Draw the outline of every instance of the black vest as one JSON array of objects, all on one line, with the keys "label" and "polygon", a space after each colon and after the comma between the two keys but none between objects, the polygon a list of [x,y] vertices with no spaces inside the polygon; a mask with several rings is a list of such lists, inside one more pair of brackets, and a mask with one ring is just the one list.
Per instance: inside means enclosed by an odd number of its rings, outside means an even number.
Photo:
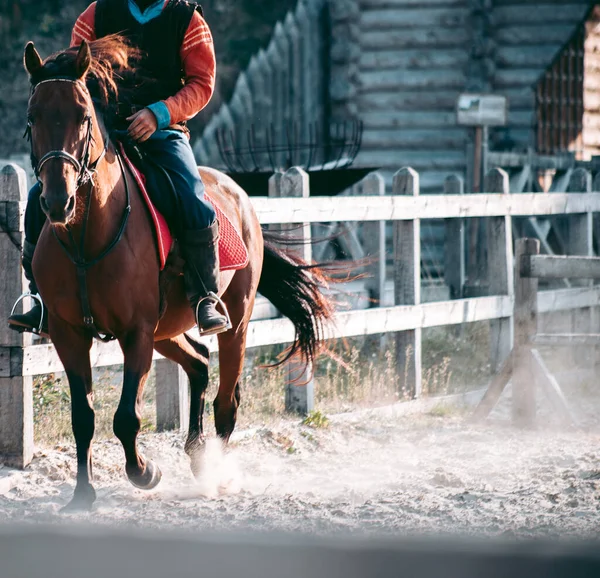
[{"label": "black vest", "polygon": [[202,12],[198,5],[184,0],[170,0],[159,16],[145,24],[140,24],[130,13],[127,0],[97,0],[95,12],[95,31],[97,39],[115,33],[122,33],[144,52],[145,56],[142,63],[144,73],[149,75],[155,82],[141,90],[139,96],[134,104],[141,107],[166,99],[176,94],[184,85],[184,75],[180,52],[185,36],[195,10]]}]

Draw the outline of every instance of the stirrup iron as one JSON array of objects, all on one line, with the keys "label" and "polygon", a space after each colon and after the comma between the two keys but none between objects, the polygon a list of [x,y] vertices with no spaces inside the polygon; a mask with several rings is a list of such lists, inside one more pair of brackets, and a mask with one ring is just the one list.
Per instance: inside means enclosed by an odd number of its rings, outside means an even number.
[{"label": "stirrup iron", "polygon": [[221,298],[215,292],[208,292],[208,294],[200,299],[197,304],[195,312],[196,322],[198,319],[198,312],[201,304],[205,301],[209,300],[214,302],[221,307],[223,313],[226,318],[227,322],[225,327],[217,330],[213,330],[203,331],[198,325],[199,336],[207,336],[214,335],[225,332],[231,329],[232,326],[228,310]]},{"label": "stirrup iron", "polygon": [[45,311],[45,307],[40,295],[29,292],[25,292],[16,301],[11,310],[10,316],[14,315],[17,307],[24,299],[28,297],[39,303],[41,310],[41,315],[40,322],[38,328],[33,328],[31,332],[37,335],[41,335],[42,333],[43,323]]}]

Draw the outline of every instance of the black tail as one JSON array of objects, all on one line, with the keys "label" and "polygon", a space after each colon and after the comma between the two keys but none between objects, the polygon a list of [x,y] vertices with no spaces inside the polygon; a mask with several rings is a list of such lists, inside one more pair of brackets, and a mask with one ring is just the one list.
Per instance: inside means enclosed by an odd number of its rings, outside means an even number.
[{"label": "black tail", "polygon": [[299,353],[305,362],[312,362],[318,354],[323,335],[323,323],[333,318],[334,308],[333,301],[322,293],[322,289],[327,287],[329,278],[319,265],[310,265],[294,254],[285,252],[277,245],[278,241],[288,245],[303,243],[282,238],[271,232],[263,231],[264,243],[264,261],[258,290],[265,297],[286,317],[291,320],[296,330],[296,339],[280,363]]}]

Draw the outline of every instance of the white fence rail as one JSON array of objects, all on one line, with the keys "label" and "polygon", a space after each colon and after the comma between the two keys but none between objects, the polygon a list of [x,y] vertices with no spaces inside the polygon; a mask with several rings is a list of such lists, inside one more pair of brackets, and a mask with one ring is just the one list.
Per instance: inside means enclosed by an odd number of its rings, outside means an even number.
[{"label": "white fence rail", "polygon": [[[394,333],[399,388],[409,389],[416,398],[421,392],[421,332],[423,328],[490,320],[492,349],[490,355],[493,368],[498,368],[513,348],[514,287],[511,215],[570,215],[569,238],[575,255],[592,255],[592,213],[600,211],[600,194],[589,191],[548,194],[508,194],[508,175],[496,168],[485,178],[487,194],[419,196],[419,175],[411,169],[402,169],[395,175],[392,196],[345,197],[342,202],[337,198],[309,198],[307,174],[292,168],[283,179],[277,174],[272,182],[275,197],[285,190],[295,190],[299,198],[255,198],[254,204],[262,224],[337,221],[394,221],[394,306],[338,313],[335,326],[328,329],[331,338]],[[457,263],[453,268],[464,269],[462,252],[455,249],[464,245],[463,217],[486,217],[490,219],[487,238],[491,296],[429,303],[420,303],[420,219],[452,219],[445,248]],[[33,345],[30,337],[16,334],[0,322],[0,460],[22,467],[30,461],[33,451],[32,376],[61,370],[62,366],[52,345]],[[9,164],[0,173],[0,222],[5,230],[0,232],[0,259],[3,272],[0,296],[0,318],[6,319],[14,300],[24,287],[18,252],[11,240],[22,241],[22,213],[27,193],[22,169]],[[157,371],[158,424],[161,428],[184,426],[187,422],[187,382],[178,368],[165,359]],[[546,312],[600,306],[600,287],[587,286],[539,293],[537,311]],[[251,321],[248,348],[292,342],[294,328],[286,318]],[[95,344],[92,350],[92,361],[95,367],[122,363],[122,357],[117,344]],[[381,287],[385,270],[376,263],[372,267],[375,287]],[[382,242],[371,239],[372,257],[380,257]],[[374,236],[383,234],[383,227],[369,229]],[[370,180],[381,185],[382,179],[375,174]],[[216,351],[216,340],[209,340],[211,349]]]}]

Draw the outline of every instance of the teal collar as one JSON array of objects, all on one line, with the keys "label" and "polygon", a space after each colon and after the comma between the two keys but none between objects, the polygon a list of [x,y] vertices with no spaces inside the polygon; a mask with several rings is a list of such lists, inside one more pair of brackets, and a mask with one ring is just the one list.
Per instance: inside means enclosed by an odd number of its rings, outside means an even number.
[{"label": "teal collar", "polygon": [[143,25],[157,17],[161,14],[166,0],[158,0],[152,4],[142,12],[134,0],[128,0],[128,6],[131,14],[137,21],[139,23]]}]

